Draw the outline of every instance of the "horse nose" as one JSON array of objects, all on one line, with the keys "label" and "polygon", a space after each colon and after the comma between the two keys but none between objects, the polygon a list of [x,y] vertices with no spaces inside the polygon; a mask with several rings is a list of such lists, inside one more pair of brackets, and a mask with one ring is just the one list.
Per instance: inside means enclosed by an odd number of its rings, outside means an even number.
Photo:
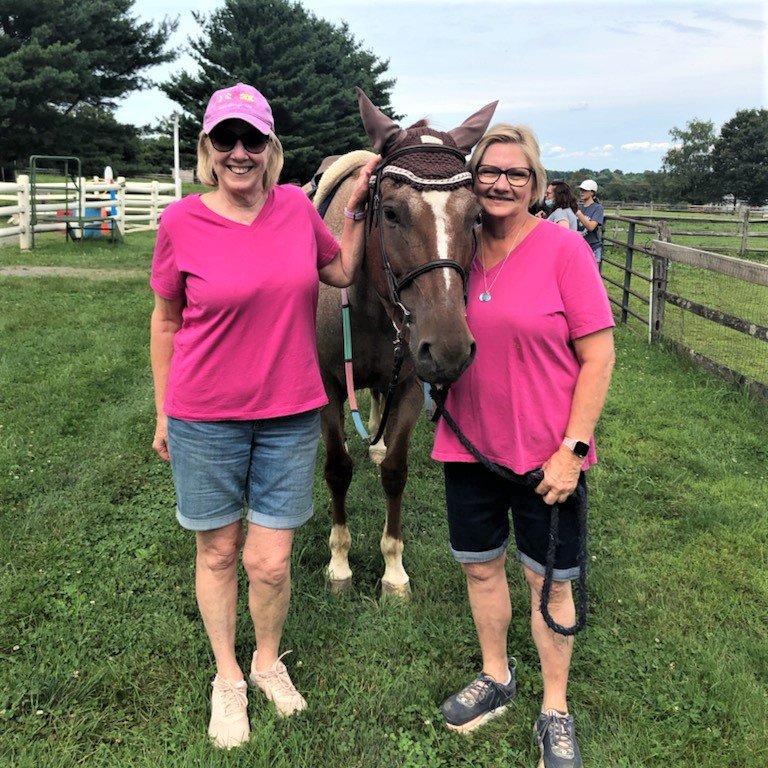
[{"label": "horse nose", "polygon": [[416,367],[419,378],[432,384],[445,384],[454,382],[471,363],[476,353],[476,344],[472,336],[453,344],[436,344],[428,340],[423,340],[419,343],[416,356]]}]

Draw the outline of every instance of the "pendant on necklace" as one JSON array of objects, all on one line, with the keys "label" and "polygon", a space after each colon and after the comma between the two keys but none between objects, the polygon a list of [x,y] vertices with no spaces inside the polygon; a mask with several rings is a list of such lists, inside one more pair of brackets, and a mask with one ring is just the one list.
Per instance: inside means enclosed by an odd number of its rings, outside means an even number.
[{"label": "pendant on necklace", "polygon": [[491,300],[491,294],[487,291],[483,291],[479,296],[479,300],[482,302],[487,302]]}]

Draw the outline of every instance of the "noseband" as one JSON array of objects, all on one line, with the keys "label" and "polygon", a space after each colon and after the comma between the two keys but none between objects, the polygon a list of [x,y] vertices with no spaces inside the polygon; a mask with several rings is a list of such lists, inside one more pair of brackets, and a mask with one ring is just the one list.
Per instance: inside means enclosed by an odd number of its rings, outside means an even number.
[{"label": "noseband", "polygon": [[[400,293],[421,275],[435,269],[444,268],[454,269],[461,274],[465,304],[467,299],[468,274],[458,261],[447,259],[437,259],[418,266],[399,278],[395,275],[386,251],[383,230],[381,226],[382,204],[380,187],[383,177],[389,176],[413,186],[430,189],[451,189],[471,184],[472,178],[470,173],[465,171],[448,178],[425,179],[393,164],[398,158],[410,154],[440,153],[455,156],[465,163],[464,153],[453,147],[440,144],[419,144],[401,148],[387,155],[376,168],[370,179],[367,224],[369,231],[374,227],[378,228],[380,250],[383,268],[387,283],[389,300],[394,308],[398,308],[403,312],[402,329],[393,321],[396,330],[399,334],[409,324],[410,312],[402,303]],[[473,255],[476,250],[476,233],[473,227]]]}]

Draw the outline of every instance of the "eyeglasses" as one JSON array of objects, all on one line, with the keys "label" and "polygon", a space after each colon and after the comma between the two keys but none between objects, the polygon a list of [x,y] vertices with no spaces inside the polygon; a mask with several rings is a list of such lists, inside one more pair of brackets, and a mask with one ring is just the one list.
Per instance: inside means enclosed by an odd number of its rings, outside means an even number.
[{"label": "eyeglasses", "polygon": [[533,169],[522,167],[513,167],[503,170],[491,165],[480,165],[476,170],[476,178],[480,183],[487,184],[494,184],[503,173],[511,187],[521,187],[525,186],[534,174]]},{"label": "eyeglasses", "polygon": [[241,141],[245,151],[251,154],[259,154],[263,152],[269,142],[269,136],[263,134],[255,129],[251,129],[238,133],[224,126],[216,126],[208,135],[212,145],[217,151],[224,152],[229,152],[233,150],[238,141]]}]

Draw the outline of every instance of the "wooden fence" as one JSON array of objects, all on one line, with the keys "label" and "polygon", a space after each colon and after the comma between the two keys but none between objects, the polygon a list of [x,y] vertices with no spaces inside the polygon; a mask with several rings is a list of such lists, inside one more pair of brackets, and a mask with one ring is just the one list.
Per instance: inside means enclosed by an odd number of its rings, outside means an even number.
[{"label": "wooden fence", "polygon": [[[673,337],[666,325],[666,307],[671,306],[759,343],[768,343],[768,265],[670,242],[671,234],[667,221],[650,225],[647,220],[610,214],[605,221],[626,225],[626,240],[620,240],[614,235],[604,235],[606,246],[601,271],[613,305],[617,307],[620,323],[627,323],[631,318],[647,326],[649,341],[666,343],[708,370],[735,382],[762,398],[768,399],[768,346],[751,356],[760,362],[750,371],[739,370],[732,361],[746,360],[747,356],[738,354],[738,342],[730,340],[720,341],[721,348],[728,363],[716,359],[716,354],[702,352],[703,344],[698,348]],[[752,286],[749,292],[760,294],[749,302],[752,317],[748,318],[713,307],[722,297],[723,283],[702,280],[700,290],[706,298],[698,301],[670,290],[670,264],[677,264],[725,277],[743,286]],[[636,243],[640,232],[650,236],[650,242]],[[742,313],[747,314],[747,302],[743,302]],[[638,269],[637,254],[644,260]],[[616,259],[617,249],[623,260]],[[617,270],[621,279],[613,277]]]},{"label": "wooden fence", "polygon": [[[737,240],[739,244],[730,244],[721,240],[713,250],[718,251],[734,252],[741,256],[757,253],[768,253],[768,219],[762,211],[745,207],[739,214],[725,213],[702,215],[665,215],[657,211],[648,213],[634,212],[628,215],[637,222],[646,222],[653,227],[663,223],[669,224],[670,234],[676,241],[680,238],[727,238],[732,241]],[[617,206],[615,219],[622,219],[621,207]],[[706,226],[719,225],[718,229]]]},{"label": "wooden fence", "polygon": [[[37,182],[33,199],[29,176],[22,175],[13,183],[0,183],[0,245],[11,244],[16,241],[21,251],[33,248],[35,234],[53,231],[69,232],[73,237],[87,236],[103,225],[103,233],[123,236],[131,232],[156,229],[163,209],[177,198],[176,185],[172,183],[148,182],[131,182],[122,177],[113,182],[91,181],[81,177],[76,183],[52,182]],[[91,217],[98,223],[88,223]]]}]

